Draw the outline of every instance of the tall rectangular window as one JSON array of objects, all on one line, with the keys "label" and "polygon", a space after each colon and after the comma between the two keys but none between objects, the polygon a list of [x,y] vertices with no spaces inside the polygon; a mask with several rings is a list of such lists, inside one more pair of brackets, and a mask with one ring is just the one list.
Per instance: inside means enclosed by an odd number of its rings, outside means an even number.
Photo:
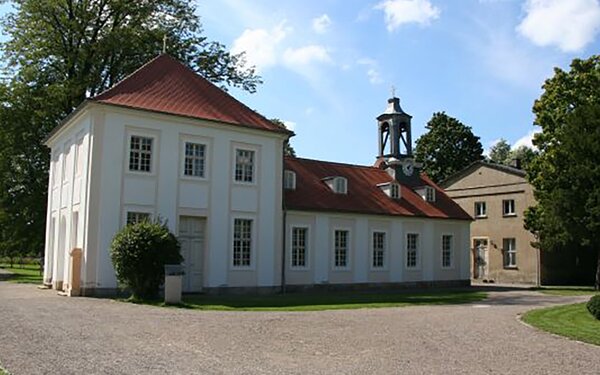
[{"label": "tall rectangular window", "polygon": [[428,185],[425,189],[426,201],[429,202],[435,202],[435,189],[429,186]]},{"label": "tall rectangular window", "polygon": [[295,190],[296,186],[296,173],[293,171],[289,170],[285,170],[284,173],[284,189],[289,190]]},{"label": "tall rectangular window", "polygon": [[205,175],[205,145],[203,144],[189,142],[185,142],[184,176],[188,176],[199,177],[203,178]]},{"label": "tall rectangular window", "polygon": [[452,235],[443,235],[442,238],[442,267],[447,268],[452,267],[453,254],[452,243]]},{"label": "tall rectangular window", "polygon": [[236,150],[235,171],[235,181],[251,183],[254,182],[254,164],[255,152],[251,150],[238,149]]},{"label": "tall rectangular window", "polygon": [[292,236],[291,259],[291,266],[294,267],[302,268],[307,266],[307,236],[308,228],[294,227],[292,230]]},{"label": "tall rectangular window", "polygon": [[514,198],[509,200],[503,200],[503,215],[506,216],[512,216],[516,215],[515,204]]},{"label": "tall rectangular window", "polygon": [[384,268],[384,261],[386,241],[386,232],[373,232],[372,245],[372,268]]},{"label": "tall rectangular window", "polygon": [[406,238],[406,268],[416,268],[418,264],[418,234],[414,233],[407,233]]},{"label": "tall rectangular window", "polygon": [[129,225],[138,223],[143,221],[147,221],[150,220],[150,214],[146,212],[136,212],[130,211],[128,212],[127,213],[126,224]]},{"label": "tall rectangular window", "polygon": [[475,202],[474,207],[474,212],[475,218],[483,218],[487,216],[486,206],[486,202]]},{"label": "tall rectangular window", "polygon": [[233,249],[233,266],[238,267],[249,267],[251,264],[252,238],[252,219],[234,219]]},{"label": "tall rectangular window", "polygon": [[131,136],[130,141],[129,171],[146,172],[151,173],[152,162],[153,138],[138,136]]},{"label": "tall rectangular window", "polygon": [[513,268],[517,266],[516,259],[516,238],[503,238],[504,264],[504,268]]},{"label": "tall rectangular window", "polygon": [[334,258],[334,264],[336,268],[343,268],[348,267],[349,263],[348,258],[348,231],[344,230],[336,230],[334,235],[335,239]]}]

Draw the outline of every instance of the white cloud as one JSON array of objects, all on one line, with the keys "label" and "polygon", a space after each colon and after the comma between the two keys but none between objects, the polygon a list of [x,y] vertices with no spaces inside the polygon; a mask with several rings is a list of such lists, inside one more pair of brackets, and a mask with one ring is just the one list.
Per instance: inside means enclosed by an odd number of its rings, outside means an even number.
[{"label": "white cloud", "polygon": [[270,30],[264,29],[246,29],[238,38],[234,40],[231,50],[232,53],[238,53],[245,52],[247,64],[256,66],[259,71],[274,65],[278,63],[278,49],[281,43],[292,30],[291,28],[286,26],[285,20]]},{"label": "white cloud", "polygon": [[312,23],[313,29],[316,33],[322,34],[326,33],[331,25],[332,22],[330,18],[327,14],[324,14],[320,16],[313,19]]},{"label": "white cloud", "polygon": [[373,84],[379,84],[383,83],[383,79],[381,77],[379,70],[377,61],[369,58],[362,58],[357,61],[358,65],[363,65],[367,67],[366,73],[370,83]]},{"label": "white cloud", "polygon": [[515,149],[522,146],[526,146],[534,149],[538,148],[534,146],[532,142],[534,135],[540,131],[536,130],[531,130],[524,136],[520,138],[512,145],[512,149]]},{"label": "white cloud", "polygon": [[292,121],[285,120],[283,122],[287,129],[291,131],[295,131],[295,130],[297,123]]},{"label": "white cloud", "polygon": [[383,10],[386,25],[389,32],[393,31],[404,24],[413,23],[417,23],[422,26],[426,26],[430,24],[432,20],[439,18],[441,12],[439,8],[433,6],[429,0],[384,0],[376,5],[374,9]]},{"label": "white cloud", "polygon": [[528,0],[524,7],[526,16],[517,27],[517,31],[538,46],[548,46],[553,45],[565,52],[574,52],[582,50],[585,46],[591,42],[600,30],[600,5],[598,0]]},{"label": "white cloud", "polygon": [[319,45],[309,45],[297,48],[288,48],[284,51],[283,58],[284,63],[289,67],[302,67],[316,62],[325,63],[330,63],[332,60],[327,49],[323,46]]}]

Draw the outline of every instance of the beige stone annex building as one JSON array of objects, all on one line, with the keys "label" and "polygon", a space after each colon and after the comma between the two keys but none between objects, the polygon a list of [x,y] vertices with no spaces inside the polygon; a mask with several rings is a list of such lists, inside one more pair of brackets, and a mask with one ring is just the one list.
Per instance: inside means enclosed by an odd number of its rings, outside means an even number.
[{"label": "beige stone annex building", "polygon": [[533,190],[530,184],[526,181],[525,172],[518,168],[483,161],[474,163],[449,178],[441,184],[449,196],[455,200],[463,209],[471,214],[475,220],[471,225],[472,270],[471,275],[473,279],[487,282],[536,284],[540,282],[540,253],[530,244],[535,240],[532,234],[523,227],[524,210],[534,203]]}]

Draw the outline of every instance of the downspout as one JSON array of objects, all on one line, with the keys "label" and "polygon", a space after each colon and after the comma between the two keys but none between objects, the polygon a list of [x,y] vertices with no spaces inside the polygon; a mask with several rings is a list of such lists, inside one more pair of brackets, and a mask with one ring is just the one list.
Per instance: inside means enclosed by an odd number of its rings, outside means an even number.
[{"label": "downspout", "polygon": [[285,147],[288,140],[284,140],[282,147],[282,163],[281,167],[282,171],[281,178],[281,194],[282,216],[282,242],[281,247],[282,251],[281,276],[281,293],[284,294],[286,293],[286,275],[285,271],[286,259],[286,232],[287,234],[286,224],[287,214],[285,202],[285,191],[284,187],[285,171]]}]

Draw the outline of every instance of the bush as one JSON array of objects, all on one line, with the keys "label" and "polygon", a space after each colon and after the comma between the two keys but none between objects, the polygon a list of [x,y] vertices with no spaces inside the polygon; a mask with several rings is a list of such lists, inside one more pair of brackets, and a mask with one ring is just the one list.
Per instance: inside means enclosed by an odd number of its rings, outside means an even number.
[{"label": "bush", "polygon": [[588,310],[596,319],[600,320],[600,294],[598,294],[591,297],[586,306]]},{"label": "bush", "polygon": [[110,254],[118,281],[130,289],[134,299],[149,299],[158,297],[159,288],[164,281],[164,264],[180,264],[183,259],[180,253],[180,245],[175,235],[171,233],[165,223],[144,221],[132,225],[128,225],[115,236],[111,244]]}]

